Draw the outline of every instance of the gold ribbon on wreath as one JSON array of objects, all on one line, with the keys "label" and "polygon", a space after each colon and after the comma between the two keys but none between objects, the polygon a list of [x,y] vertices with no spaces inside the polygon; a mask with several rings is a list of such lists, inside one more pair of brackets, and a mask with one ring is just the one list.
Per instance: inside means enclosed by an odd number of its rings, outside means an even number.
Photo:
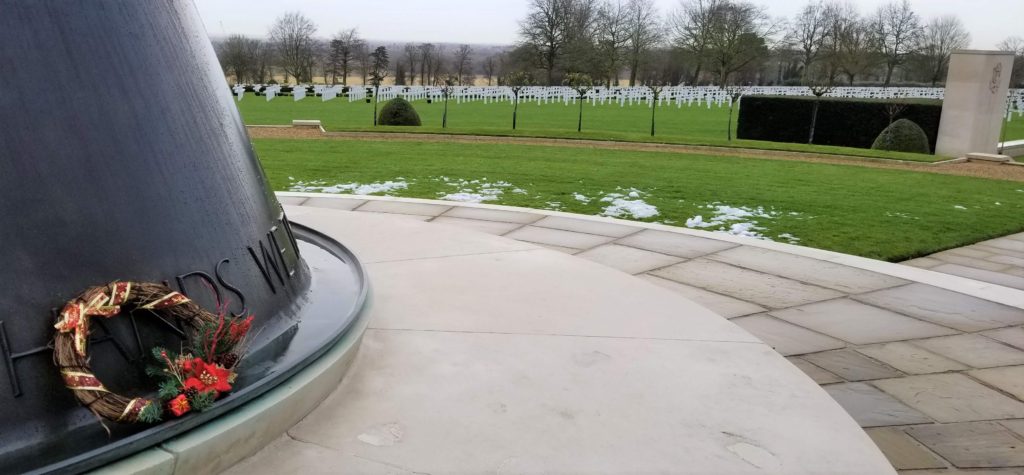
[{"label": "gold ribbon on wreath", "polygon": [[[53,326],[62,333],[74,332],[74,343],[75,351],[81,356],[86,356],[89,331],[89,318],[94,317],[110,318],[120,313],[122,305],[129,299],[131,292],[131,282],[115,282],[110,284],[109,293],[99,289],[67,304],[60,313],[60,320]],[[183,304],[191,301],[181,293],[173,291],[138,308],[149,310],[159,310]]]}]

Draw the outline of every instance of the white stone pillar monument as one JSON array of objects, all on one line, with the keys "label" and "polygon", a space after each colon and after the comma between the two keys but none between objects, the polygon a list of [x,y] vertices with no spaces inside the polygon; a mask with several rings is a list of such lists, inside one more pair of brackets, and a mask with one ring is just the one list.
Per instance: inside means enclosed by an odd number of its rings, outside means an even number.
[{"label": "white stone pillar monument", "polygon": [[946,84],[945,95],[935,153],[940,156],[963,157],[970,153],[996,154],[1002,123],[1005,118],[1005,109],[1014,56],[1011,52],[965,50],[952,52]]}]

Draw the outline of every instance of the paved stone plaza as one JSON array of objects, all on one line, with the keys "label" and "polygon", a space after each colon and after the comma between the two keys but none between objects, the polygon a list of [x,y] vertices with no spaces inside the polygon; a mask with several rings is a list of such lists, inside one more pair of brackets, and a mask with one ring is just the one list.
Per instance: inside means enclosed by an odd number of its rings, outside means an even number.
[{"label": "paved stone plaza", "polygon": [[536,244],[615,268],[678,293],[732,321],[770,345],[819,384],[865,429],[898,470],[923,474],[948,472],[952,469],[991,469],[979,473],[1024,473],[1024,303],[1024,249],[1024,233],[910,262],[942,273],[800,247],[677,228],[553,212],[419,200],[367,197],[347,197],[282,193],[279,199],[286,205],[352,210],[456,226]]}]

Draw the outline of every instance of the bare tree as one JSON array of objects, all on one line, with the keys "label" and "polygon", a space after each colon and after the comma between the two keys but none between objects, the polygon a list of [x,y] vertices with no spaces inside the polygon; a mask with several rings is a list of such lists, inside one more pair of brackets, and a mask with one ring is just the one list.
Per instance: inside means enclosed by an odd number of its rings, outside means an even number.
[{"label": "bare tree", "polygon": [[458,47],[454,54],[453,67],[457,80],[458,84],[462,85],[467,82],[472,86],[471,72],[472,74],[472,50],[471,46],[467,44],[463,44]]},{"label": "bare tree", "polygon": [[297,82],[312,81],[312,69],[314,58],[314,46],[313,35],[317,30],[315,24],[301,13],[297,12],[289,12],[277,18],[269,33],[269,39],[276,49],[278,61],[284,72],[286,80],[289,76],[295,77]]},{"label": "bare tree", "polygon": [[337,84],[336,75],[341,74],[341,84],[347,85],[347,80],[358,52],[363,46],[364,42],[359,36],[357,30],[353,29],[344,30],[335,35],[329,43],[329,53],[328,60],[332,77],[332,84]]},{"label": "bare tree", "polygon": [[520,35],[522,44],[530,49],[537,58],[539,67],[545,71],[548,85],[553,85],[556,65],[562,56],[570,37],[567,18],[571,7],[571,0],[531,0],[528,15],[520,24]]},{"label": "bare tree", "polygon": [[596,37],[596,48],[601,65],[602,75],[606,78],[607,86],[617,85],[626,45],[628,40],[627,29],[628,11],[620,0],[606,0],[599,8],[597,16]]},{"label": "bare tree", "polygon": [[942,16],[931,20],[925,27],[919,38],[919,42],[916,49],[926,68],[933,86],[944,79],[948,69],[951,54],[953,50],[966,48],[970,42],[970,36],[960,19],[955,16]]},{"label": "bare tree", "polygon": [[404,61],[408,70],[409,82],[410,85],[414,85],[416,77],[416,67],[418,63],[419,55],[417,46],[413,44],[406,44],[403,49],[404,53]]},{"label": "bare tree", "polygon": [[659,81],[653,80],[648,80],[646,86],[652,95],[651,112],[651,136],[655,137],[655,114],[657,109],[660,96],[664,88],[664,84]]},{"label": "bare tree", "polygon": [[583,107],[586,95],[594,86],[592,78],[589,75],[581,73],[570,73],[565,76],[564,84],[577,92],[579,103],[578,128],[579,133],[582,129],[582,123]]},{"label": "bare tree", "polygon": [[770,48],[768,42],[778,29],[778,25],[771,22],[765,10],[753,4],[741,0],[724,2],[716,11],[712,19],[711,33],[708,44],[709,60],[716,70],[720,85],[728,84],[731,74],[766,56]]},{"label": "bare tree", "polygon": [[231,35],[225,41],[218,45],[217,52],[218,58],[224,71],[225,76],[234,77],[235,83],[243,83],[249,77],[251,72],[257,59],[251,53],[251,49],[249,43],[254,40],[242,35]]},{"label": "bare tree", "polygon": [[629,86],[635,86],[642,60],[646,54],[662,40],[662,33],[657,9],[652,0],[629,0],[627,7],[627,44],[626,55],[630,69]]},{"label": "bare tree", "polygon": [[487,81],[487,86],[492,86],[492,80],[495,76],[497,70],[498,64],[496,60],[494,55],[490,55],[484,60],[482,64],[482,69],[486,77]]},{"label": "bare tree", "polygon": [[430,62],[431,67],[429,75],[432,84],[439,84],[444,83],[445,79],[449,79],[445,73],[444,61],[445,53],[444,46],[440,45],[434,49]]},{"label": "bare tree", "polygon": [[918,15],[912,10],[908,0],[902,0],[880,6],[871,22],[875,42],[884,59],[886,70],[884,85],[889,87],[894,70],[899,66],[905,63],[909,55],[913,52],[922,29]]},{"label": "bare tree", "polygon": [[1014,53],[1015,57],[1014,65],[1011,76],[1011,86],[1016,85],[1020,87],[1024,87],[1024,37],[1012,36],[999,43],[998,48],[1003,51],[1009,51]]},{"label": "bare tree", "polygon": [[693,57],[694,67],[690,83],[697,84],[707,60],[709,46],[719,8],[726,0],[683,0],[677,9],[670,15],[669,24],[674,45],[689,53]]},{"label": "bare tree", "polygon": [[421,85],[428,85],[432,68],[432,62],[434,59],[434,55],[435,45],[428,43],[422,43],[417,48],[419,54],[420,74],[420,81]]},{"label": "bare tree", "polygon": [[533,77],[527,72],[520,71],[518,72],[514,72],[502,78],[502,84],[510,88],[513,94],[514,104],[512,123],[513,130],[515,130],[517,125],[517,118],[519,99],[520,93],[522,89],[533,84]]},{"label": "bare tree", "polygon": [[790,32],[791,37],[801,51],[803,70],[801,75],[806,83],[814,64],[818,59],[825,41],[831,30],[829,26],[829,12],[827,7],[819,1],[814,1],[806,4],[797,16],[795,21],[792,25]]},{"label": "bare tree", "polygon": [[361,77],[362,82],[360,84],[364,86],[368,84],[368,78],[373,67],[371,53],[368,46],[365,42],[362,42],[357,44],[353,56],[355,66]]}]

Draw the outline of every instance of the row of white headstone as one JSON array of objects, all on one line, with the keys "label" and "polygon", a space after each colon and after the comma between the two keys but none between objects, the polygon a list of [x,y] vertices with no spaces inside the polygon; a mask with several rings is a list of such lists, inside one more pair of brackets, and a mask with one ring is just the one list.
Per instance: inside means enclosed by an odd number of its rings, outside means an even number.
[{"label": "row of white headstone", "polygon": [[[663,88],[655,99],[654,91],[646,86],[634,87],[594,87],[585,92],[582,99],[594,105],[618,104],[622,107],[640,104],[653,106],[656,100],[658,106],[675,105],[718,107],[731,106],[734,98],[756,95],[805,96],[815,95],[810,87],[788,87],[762,86],[722,88],[715,86],[673,86]],[[838,98],[891,99],[943,99],[945,88],[861,87],[837,87],[829,90],[824,96]],[[447,90],[449,99],[457,103],[474,102],[492,103],[513,101],[516,95],[510,86],[454,86]],[[541,104],[561,103],[566,105],[575,104],[581,98],[577,90],[564,86],[530,86],[519,90],[519,101]],[[380,86],[377,99],[384,101],[400,97],[410,101],[426,100],[439,101],[445,98],[445,88],[437,86]],[[1024,114],[1024,89],[1015,89],[1008,93],[1007,120]],[[315,95],[325,102],[336,98],[342,94],[343,86],[312,86]],[[347,95],[349,102],[362,101],[369,97],[368,87],[349,87]],[[268,102],[281,93],[281,85],[255,85],[256,90],[261,90]],[[295,86],[292,90],[293,101],[302,101],[307,95],[306,86]],[[244,96],[245,86],[237,85],[232,89],[240,102]]]}]

